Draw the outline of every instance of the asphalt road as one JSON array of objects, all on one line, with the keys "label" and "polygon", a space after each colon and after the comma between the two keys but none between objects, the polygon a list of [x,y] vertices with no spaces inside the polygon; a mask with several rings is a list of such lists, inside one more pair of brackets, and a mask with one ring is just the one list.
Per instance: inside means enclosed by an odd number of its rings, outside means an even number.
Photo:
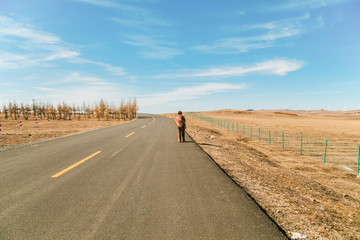
[{"label": "asphalt road", "polygon": [[125,124],[49,141],[35,145],[0,152],[0,239],[158,239],[287,239],[274,223],[268,218],[246,193],[224,174],[210,158],[192,141],[188,138],[186,143],[177,143],[176,125],[172,120],[158,116],[143,115],[138,120]]}]

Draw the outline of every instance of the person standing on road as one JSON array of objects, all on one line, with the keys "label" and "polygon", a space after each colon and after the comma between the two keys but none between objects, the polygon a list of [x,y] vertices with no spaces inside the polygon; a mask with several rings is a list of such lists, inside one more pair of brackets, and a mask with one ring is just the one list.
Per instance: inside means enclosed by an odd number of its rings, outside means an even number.
[{"label": "person standing on road", "polygon": [[182,111],[178,111],[178,113],[177,117],[175,121],[177,125],[178,135],[178,142],[181,142],[181,139],[184,143],[185,141],[185,134],[186,124],[186,120],[184,116],[182,115]]}]

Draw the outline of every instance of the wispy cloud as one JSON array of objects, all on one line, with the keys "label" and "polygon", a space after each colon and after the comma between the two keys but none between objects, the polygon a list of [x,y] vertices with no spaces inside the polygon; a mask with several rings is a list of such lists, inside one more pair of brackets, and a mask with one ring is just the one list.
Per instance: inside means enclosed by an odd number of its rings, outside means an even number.
[{"label": "wispy cloud", "polygon": [[218,67],[206,69],[194,69],[179,73],[162,75],[154,76],[154,78],[193,78],[216,77],[231,77],[242,76],[250,74],[263,74],[283,76],[288,74],[290,72],[295,71],[303,67],[304,63],[298,60],[275,59],[271,60],[254,64],[255,65],[245,67],[241,66],[236,66]]},{"label": "wispy cloud", "polygon": [[7,69],[15,69],[21,67],[19,66],[26,67],[35,66],[39,64],[39,62],[38,61],[30,60],[26,55],[9,53],[7,52],[0,52],[0,70]]},{"label": "wispy cloud", "polygon": [[4,16],[0,16],[0,35],[2,39],[6,36],[10,36],[28,40],[32,42],[32,43],[41,44],[55,44],[60,42],[62,40],[56,36],[52,34],[41,31],[37,29],[33,26],[28,24],[23,24],[15,21],[10,18]]},{"label": "wispy cloud", "polygon": [[81,2],[82,2],[98,6],[105,7],[116,7],[117,5],[117,3],[112,1],[104,0],[76,0],[74,1]]},{"label": "wispy cloud", "polygon": [[[79,72],[73,72],[54,81],[38,84],[34,86],[38,93],[38,100],[45,100],[54,103],[65,101],[71,103],[81,104],[85,101],[92,104],[102,98],[108,101],[116,103],[121,101],[121,98],[133,97],[132,89],[124,85],[117,83],[108,81],[100,77],[87,74],[83,74]],[[26,92],[23,97],[26,99],[31,99],[31,93],[30,95]]]},{"label": "wispy cloud", "polygon": [[124,26],[131,27],[139,27],[158,26],[171,26],[171,24],[169,22],[157,20],[153,18],[149,17],[143,18],[126,18],[112,17],[111,20],[113,20],[115,22]]},{"label": "wispy cloud", "polygon": [[6,16],[0,16],[0,42],[3,42],[2,48],[0,45],[0,68],[4,69],[8,68],[12,69],[17,68],[24,68],[32,66],[37,66],[41,63],[64,59],[68,59],[79,56],[80,53],[69,48],[66,43],[62,41],[59,37],[53,34],[39,30],[36,26],[16,21]]},{"label": "wispy cloud", "polygon": [[111,8],[113,8],[125,11],[130,12],[134,14],[141,15],[145,15],[147,14],[147,10],[139,7],[133,6],[135,5],[120,3],[119,1],[101,0],[74,0],[72,1],[79,2],[89,4],[100,7]]},{"label": "wispy cloud", "polygon": [[114,66],[110,64],[91,60],[79,57],[76,57],[72,59],[71,62],[81,64],[90,64],[102,67],[103,68],[111,74],[113,75],[122,76],[126,76],[129,78],[134,78],[128,74],[124,68],[118,66]]},{"label": "wispy cloud", "polygon": [[305,9],[313,8],[317,8],[329,6],[336,4],[337,4],[348,1],[350,0],[289,0],[284,3],[273,8],[270,10],[285,10],[298,9],[302,9],[307,8]]},{"label": "wispy cloud", "polygon": [[90,76],[84,76],[77,72],[73,72],[68,76],[57,82],[62,83],[75,83],[85,85],[95,86],[102,85],[106,85],[109,83],[98,77]]},{"label": "wispy cloud", "polygon": [[101,62],[89,60],[82,57],[80,52],[71,48],[69,44],[61,40],[61,38],[53,34],[39,30],[36,26],[19,22],[5,16],[0,16],[0,42],[6,43],[6,51],[3,51],[0,44],[0,70],[15,69],[32,67],[36,66],[41,67],[47,67],[57,61],[65,61],[81,64],[92,64],[103,68],[113,75],[122,76],[127,76],[128,78],[132,78],[122,67],[114,66],[113,65]]},{"label": "wispy cloud", "polygon": [[205,95],[209,95],[217,93],[237,90],[241,90],[246,88],[246,84],[240,84],[218,83],[208,83],[200,85],[194,86],[180,87],[168,92],[165,92],[152,94],[138,98],[140,105],[145,107],[148,106],[167,103],[172,102],[183,101],[197,98],[201,97]]},{"label": "wispy cloud", "polygon": [[246,52],[250,50],[273,47],[276,41],[281,39],[288,38],[298,35],[302,33],[302,28],[301,21],[305,20],[310,18],[310,14],[306,14],[306,15],[299,17],[280,20],[263,23],[249,25],[245,25],[238,27],[225,27],[224,29],[236,34],[237,33],[256,29],[265,31],[263,34],[245,37],[234,37],[217,40],[213,44],[196,46],[192,47],[191,49],[197,50],[209,53],[224,54],[237,54]]},{"label": "wispy cloud", "polygon": [[52,61],[56,60],[63,59],[71,58],[79,56],[80,54],[79,52],[70,50],[68,49],[61,49],[53,53],[48,57],[44,60],[47,61]]},{"label": "wispy cloud", "polygon": [[128,45],[139,47],[141,48],[140,55],[145,58],[154,59],[170,59],[177,55],[184,53],[182,52],[184,51],[174,48],[173,46],[177,45],[176,44],[172,42],[160,41],[155,40],[152,38],[148,36],[140,35],[127,35],[127,39],[122,42]]}]

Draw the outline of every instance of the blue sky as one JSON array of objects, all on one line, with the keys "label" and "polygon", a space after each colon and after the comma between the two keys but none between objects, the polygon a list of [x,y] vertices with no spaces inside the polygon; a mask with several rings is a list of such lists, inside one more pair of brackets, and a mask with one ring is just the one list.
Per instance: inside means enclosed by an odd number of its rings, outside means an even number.
[{"label": "blue sky", "polygon": [[102,98],[109,103],[118,103],[123,99],[136,96],[142,112],[160,113],[165,112],[211,110],[227,108],[240,109],[320,109],[341,110],[360,109],[360,0],[280,0],[276,1],[206,0],[191,1],[151,0],[125,0],[121,1],[105,0],[35,0],[29,1],[11,0],[0,0],[0,105],[10,100],[30,102],[34,99],[53,103],[64,102],[80,104],[84,102],[92,104]]}]

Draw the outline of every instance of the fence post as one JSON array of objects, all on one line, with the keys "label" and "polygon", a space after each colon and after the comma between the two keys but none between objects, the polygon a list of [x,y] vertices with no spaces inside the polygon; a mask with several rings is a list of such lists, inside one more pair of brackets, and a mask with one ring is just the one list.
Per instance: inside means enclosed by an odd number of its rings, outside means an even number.
[{"label": "fence post", "polygon": [[260,128],[258,128],[259,136],[259,143],[261,141],[261,137],[260,136],[261,132]]},{"label": "fence post", "polygon": [[326,138],[325,145],[324,157],[324,161],[323,161],[325,165],[326,161],[326,156],[327,148],[327,144],[328,140]]},{"label": "fence post", "polygon": [[302,155],[302,151],[303,141],[303,135],[301,135],[301,139],[300,150],[300,155]]},{"label": "fence post", "polygon": [[284,150],[284,132],[282,132],[282,147]]},{"label": "fence post", "polygon": [[232,132],[234,132],[234,122],[232,122]]},{"label": "fence post", "polygon": [[360,145],[358,148],[358,163],[357,172],[359,175],[360,165]]},{"label": "fence post", "polygon": [[252,126],[250,126],[250,139],[252,139]]},{"label": "fence post", "polygon": [[245,135],[245,125],[243,123],[243,135]]},{"label": "fence post", "polygon": [[271,145],[271,130],[269,130],[269,145]]},{"label": "fence post", "polygon": [[227,128],[229,131],[229,121],[227,121]]},{"label": "fence post", "polygon": [[237,135],[239,133],[238,128],[238,121],[237,124]]}]

